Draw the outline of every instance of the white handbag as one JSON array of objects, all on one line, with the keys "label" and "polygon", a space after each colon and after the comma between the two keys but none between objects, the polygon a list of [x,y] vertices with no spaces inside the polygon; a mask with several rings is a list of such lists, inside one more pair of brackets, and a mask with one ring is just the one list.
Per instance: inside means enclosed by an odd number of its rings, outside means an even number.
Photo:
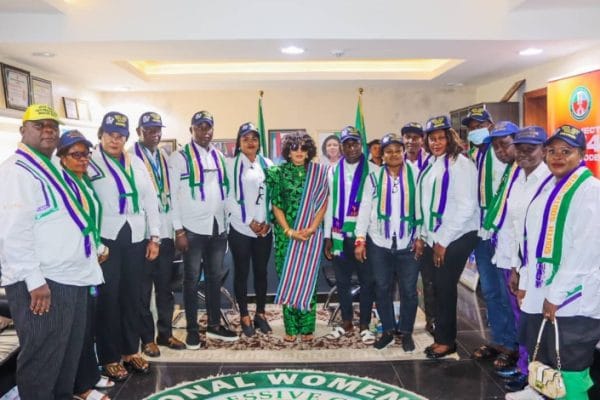
[{"label": "white handbag", "polygon": [[528,380],[529,385],[534,389],[545,396],[554,399],[562,397],[566,395],[566,391],[561,372],[561,364],[559,352],[559,342],[558,325],[556,319],[553,324],[555,331],[555,347],[557,358],[557,368],[554,369],[538,361],[535,361],[538,352],[543,331],[547,320],[543,319],[538,335],[533,355],[531,361],[528,366],[529,375]]}]

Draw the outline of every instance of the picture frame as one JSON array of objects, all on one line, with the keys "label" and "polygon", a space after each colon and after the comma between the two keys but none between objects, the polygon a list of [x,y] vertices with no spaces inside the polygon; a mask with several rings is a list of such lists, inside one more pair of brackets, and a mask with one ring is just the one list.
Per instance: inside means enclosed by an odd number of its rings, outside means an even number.
[{"label": "picture frame", "polygon": [[308,130],[301,128],[296,129],[273,129],[268,130],[269,148],[269,158],[277,165],[281,164],[284,160],[282,154],[282,140],[287,134],[294,133],[302,133],[306,134]]},{"label": "picture frame", "polygon": [[168,138],[170,139],[162,139],[159,143],[158,147],[163,150],[168,154],[166,155],[170,155],[174,152],[177,151],[178,146],[177,143],[177,139],[173,138]]},{"label": "picture frame", "polygon": [[31,76],[31,100],[32,104],[46,104],[53,108],[53,101],[52,82],[48,80],[34,76]]},{"label": "picture frame", "polygon": [[[341,131],[331,130],[324,130],[322,131],[318,131],[317,138],[317,144],[316,142],[317,149],[317,153],[319,156],[319,160],[322,164],[327,165],[331,165],[334,161],[330,160],[326,152],[325,146],[326,142],[330,137],[335,136],[339,139],[340,137]],[[335,162],[337,162],[341,156],[341,144],[338,148],[338,158]]]},{"label": "picture frame", "polygon": [[6,108],[25,111],[31,102],[31,91],[30,72],[5,64],[1,64],[4,94]]},{"label": "picture frame", "polygon": [[236,139],[214,139],[211,143],[219,150],[222,152],[225,157],[229,158],[233,158],[235,155],[235,151]]},{"label": "picture frame", "polygon": [[80,99],[76,99],[78,114],[80,120],[85,121],[91,121],[91,114],[89,104],[89,102],[85,100]]},{"label": "picture frame", "polygon": [[63,106],[64,104],[65,115],[67,119],[71,119],[78,120],[79,118],[79,114],[77,106],[77,101],[75,98],[63,97]]}]

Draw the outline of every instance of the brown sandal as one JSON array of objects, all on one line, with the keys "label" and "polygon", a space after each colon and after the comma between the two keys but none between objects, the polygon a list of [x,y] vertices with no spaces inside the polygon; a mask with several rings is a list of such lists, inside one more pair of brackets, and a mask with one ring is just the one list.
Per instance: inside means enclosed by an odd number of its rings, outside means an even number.
[{"label": "brown sandal", "polygon": [[138,355],[135,355],[130,357],[128,361],[123,361],[123,365],[127,368],[135,372],[144,374],[149,372],[149,363],[142,357]]},{"label": "brown sandal", "polygon": [[313,341],[314,337],[315,336],[311,333],[309,334],[305,334],[301,335],[301,340],[303,343],[307,343]]},{"label": "brown sandal", "polygon": [[102,368],[104,375],[113,381],[118,382],[122,382],[126,380],[129,376],[128,371],[120,363],[116,363],[105,364]]},{"label": "brown sandal", "polygon": [[483,345],[478,348],[471,353],[471,358],[477,360],[482,360],[491,359],[499,355],[500,351],[494,347],[493,347],[489,345]]},{"label": "brown sandal", "polygon": [[496,370],[500,370],[515,366],[518,360],[519,355],[518,352],[511,351],[509,352],[502,352],[497,356],[493,362],[493,365]]},{"label": "brown sandal", "polygon": [[295,343],[297,339],[297,336],[295,335],[288,335],[286,334],[283,338],[284,341],[288,343]]}]

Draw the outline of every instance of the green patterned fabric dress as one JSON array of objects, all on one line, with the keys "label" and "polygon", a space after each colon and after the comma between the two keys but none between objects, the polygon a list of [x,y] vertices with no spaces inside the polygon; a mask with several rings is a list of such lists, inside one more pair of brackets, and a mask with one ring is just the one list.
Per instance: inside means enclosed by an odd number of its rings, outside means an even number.
[{"label": "green patterned fabric dress", "polygon": [[[289,226],[294,225],[302,196],[306,178],[306,168],[302,166],[297,166],[290,162],[277,166],[271,167],[267,172],[266,180],[272,204],[283,211]],[[316,316],[316,307],[317,303],[315,290],[310,303],[310,311],[302,311],[294,307],[283,305],[283,315],[286,334],[291,336],[312,334],[315,330]],[[273,217],[274,224],[275,252],[275,264],[277,273],[280,278],[290,239],[284,234],[284,230]]]}]

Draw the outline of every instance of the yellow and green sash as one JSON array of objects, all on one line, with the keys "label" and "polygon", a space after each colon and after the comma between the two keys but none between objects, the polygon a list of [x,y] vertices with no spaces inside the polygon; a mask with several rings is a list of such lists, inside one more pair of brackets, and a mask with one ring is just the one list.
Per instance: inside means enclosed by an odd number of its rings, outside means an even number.
[{"label": "yellow and green sash", "polygon": [[[413,173],[411,168],[404,164],[401,169],[398,177],[399,181],[400,199],[399,210],[400,208],[400,215],[399,238],[403,238],[406,233],[414,234],[415,224],[415,185]],[[392,211],[392,207],[391,194],[393,190],[392,178],[386,166],[380,169],[379,178],[377,182],[377,211],[378,221],[384,221],[384,234],[386,239],[390,239],[390,222]]]},{"label": "yellow and green sash", "polygon": [[[189,175],[188,180],[192,198],[195,198],[197,187],[200,192],[202,202],[205,200],[204,183],[204,177],[205,169],[202,164],[200,154],[195,145],[191,142],[184,146],[182,153],[186,159],[188,165]],[[217,169],[219,186],[221,196],[221,200],[225,200],[225,196],[229,190],[229,183],[226,172],[226,168],[223,155],[214,148],[212,148],[209,153],[213,159]]]}]

